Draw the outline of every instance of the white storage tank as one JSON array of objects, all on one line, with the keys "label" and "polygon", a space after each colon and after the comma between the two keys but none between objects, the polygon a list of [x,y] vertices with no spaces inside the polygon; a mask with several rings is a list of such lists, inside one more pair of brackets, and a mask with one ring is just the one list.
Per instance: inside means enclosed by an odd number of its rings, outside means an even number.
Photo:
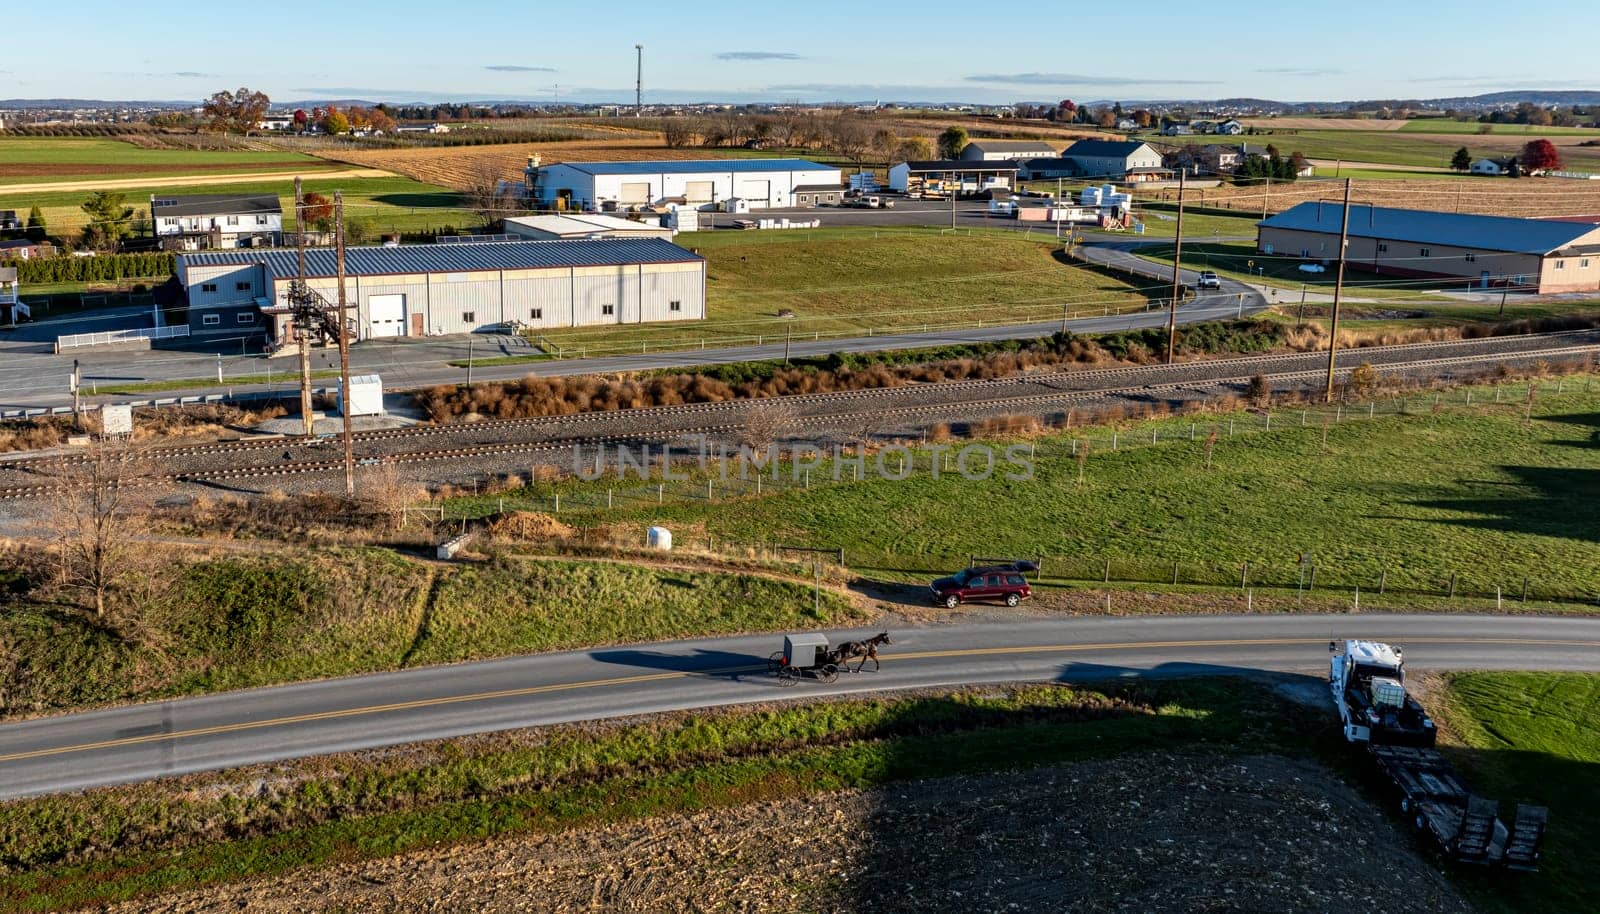
[{"label": "white storage tank", "polygon": [[348,415],[352,416],[379,415],[384,414],[382,376],[374,375],[351,376],[348,397],[341,390],[340,409],[345,410],[348,398]]},{"label": "white storage tank", "polygon": [[647,548],[662,551],[672,551],[672,533],[666,528],[652,525],[647,532]]}]

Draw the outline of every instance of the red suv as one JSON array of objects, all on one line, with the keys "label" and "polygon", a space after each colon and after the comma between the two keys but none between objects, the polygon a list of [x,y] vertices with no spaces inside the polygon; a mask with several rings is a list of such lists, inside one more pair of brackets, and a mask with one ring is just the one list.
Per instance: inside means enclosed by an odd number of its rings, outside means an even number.
[{"label": "red suv", "polygon": [[935,602],[949,608],[953,608],[964,602],[979,600],[1001,600],[1008,606],[1015,606],[1022,600],[1031,597],[1031,590],[1021,570],[1014,566],[1002,567],[993,566],[968,568],[953,576],[933,581],[930,586]]}]

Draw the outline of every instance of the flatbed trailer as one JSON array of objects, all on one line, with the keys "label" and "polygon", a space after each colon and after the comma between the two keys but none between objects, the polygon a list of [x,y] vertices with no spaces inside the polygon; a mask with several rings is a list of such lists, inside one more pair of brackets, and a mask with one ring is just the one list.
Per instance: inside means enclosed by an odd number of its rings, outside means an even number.
[{"label": "flatbed trailer", "polygon": [[1547,808],[1518,804],[1514,818],[1508,825],[1499,818],[1499,802],[1474,794],[1448,760],[1437,749],[1368,743],[1367,749],[1378,770],[1399,794],[1399,807],[1419,833],[1430,836],[1446,857],[1460,863],[1491,866],[1529,872],[1537,870],[1548,814]]}]

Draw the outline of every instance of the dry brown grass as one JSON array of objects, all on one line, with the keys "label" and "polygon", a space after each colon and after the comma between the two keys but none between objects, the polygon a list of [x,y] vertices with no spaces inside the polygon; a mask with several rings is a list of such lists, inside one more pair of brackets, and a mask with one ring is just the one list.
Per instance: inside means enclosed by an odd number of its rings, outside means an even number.
[{"label": "dry brown grass", "polygon": [[465,188],[487,168],[507,180],[520,180],[530,155],[540,155],[543,164],[578,161],[686,160],[719,157],[719,150],[698,147],[668,148],[659,134],[642,139],[635,133],[608,140],[585,140],[458,147],[360,150],[334,149],[316,154],[342,162],[389,171],[426,183],[460,189]]},{"label": "dry brown grass", "polygon": [[573,539],[577,532],[574,528],[545,513],[525,511],[514,511],[497,518],[488,525],[487,532],[493,537],[532,542]]},{"label": "dry brown grass", "polygon": [[1015,438],[1031,438],[1041,436],[1051,431],[1038,416],[1014,414],[1008,414],[982,420],[974,425],[971,431],[972,437]]},{"label": "dry brown grass", "polygon": [[1370,131],[1399,131],[1406,125],[1407,121],[1403,119],[1384,120],[1357,118],[1273,117],[1275,118],[1249,118],[1239,120],[1242,125],[1266,129],[1293,130],[1347,130]]}]

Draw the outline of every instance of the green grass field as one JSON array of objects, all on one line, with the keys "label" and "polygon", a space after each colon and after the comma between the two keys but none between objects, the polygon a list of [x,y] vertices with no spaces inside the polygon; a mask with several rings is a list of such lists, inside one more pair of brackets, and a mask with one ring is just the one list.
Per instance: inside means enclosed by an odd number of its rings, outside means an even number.
[{"label": "green grass field", "polygon": [[24,593],[0,617],[0,640],[28,659],[21,670],[0,665],[0,690],[10,711],[42,711],[221,690],[613,642],[652,640],[709,633],[811,626],[853,618],[851,603],[833,590],[824,590],[821,617],[814,616],[811,587],[760,576],[645,568],[606,562],[511,561],[439,572],[381,549],[308,554],[305,558],[248,557],[152,564],[126,582],[117,611],[134,614],[157,637],[130,643]]},{"label": "green grass field", "polygon": [[46,138],[0,136],[0,185],[85,180],[111,176],[132,178],[250,172],[256,170],[324,169],[335,164],[305,154],[285,151],[174,149],[146,149],[121,140],[109,138],[56,137]]},{"label": "green grass field", "polygon": [[1594,910],[1595,889],[1592,876],[1600,867],[1600,677],[1578,674],[1524,673],[1471,673],[1449,677],[1450,722],[1460,733],[1467,748],[1454,753],[1477,790],[1501,801],[1502,816],[1512,815],[1516,801],[1548,806],[1550,819],[1541,871],[1537,877],[1498,879],[1467,878],[1476,898],[1490,911],[1577,914]]},{"label": "green grass field", "polygon": [[[1386,165],[1428,166],[1445,172],[1455,151],[1462,146],[1472,147],[1470,136],[1445,136],[1434,138],[1401,131],[1293,130],[1261,135],[1225,139],[1247,142],[1257,146],[1276,145],[1285,156],[1297,151],[1309,158]],[[1580,170],[1600,169],[1600,148],[1563,147],[1562,155],[1568,167]],[[1220,140],[1216,136],[1154,137],[1165,143],[1211,143]],[[1332,176],[1332,169],[1319,169],[1319,178]],[[1539,137],[1538,133],[1528,135],[1531,140]],[[1433,175],[1415,175],[1412,177],[1429,177]]]},{"label": "green grass field", "polygon": [[1525,135],[1530,137],[1580,135],[1600,138],[1600,129],[1576,127],[1540,126],[1513,124],[1482,124],[1476,121],[1458,121],[1447,118],[1415,118],[1407,121],[1398,131],[1402,133],[1447,134],[1462,134],[1473,135],[1480,134],[1483,127],[1488,126],[1492,135]]},{"label": "green grass field", "polygon": [[832,229],[719,232],[680,237],[678,241],[708,258],[707,321],[600,331],[584,328],[545,332],[545,337],[571,354],[648,344],[652,349],[745,340],[781,340],[791,329],[796,339],[816,334],[847,335],[986,321],[1007,322],[1059,320],[1064,310],[1086,314],[1143,307],[1147,301],[1134,287],[1063,261],[1053,234],[1026,235],[1008,230],[946,232],[935,229]]},{"label": "green grass field", "polygon": [[[347,218],[361,221],[372,235],[388,231],[417,231],[451,225],[461,230],[478,226],[475,216],[461,208],[463,200],[457,192],[401,177],[364,178],[319,176],[316,170],[308,170],[303,183],[307,192],[317,192],[331,198],[336,189],[344,192]],[[178,183],[156,189],[143,188],[126,190],[127,205],[147,212],[152,195],[227,194],[278,194],[283,205],[285,230],[293,229],[293,179],[276,179],[225,185],[185,185]],[[0,193],[0,207],[26,213],[31,206],[39,205],[51,234],[78,231],[87,218],[80,208],[91,192],[79,190],[21,194]]]},{"label": "green grass field", "polygon": [[[1210,242],[1188,237],[1186,216],[1186,240],[1182,253],[1184,266],[1191,269],[1210,269],[1228,277],[1256,284],[1274,284],[1287,295],[1283,300],[1291,303],[1303,284],[1312,292],[1331,294],[1335,284],[1335,271],[1331,268],[1322,273],[1306,273],[1297,268],[1306,261],[1297,257],[1257,253],[1254,242]],[[1406,279],[1379,276],[1352,270],[1346,273],[1345,286],[1348,294],[1357,298],[1390,299],[1407,302],[1444,298],[1427,293],[1439,289],[1442,281],[1435,279]],[[1170,244],[1142,249],[1139,255],[1153,262],[1171,265],[1173,252]]]},{"label": "green grass field", "polygon": [[[1306,416],[1281,411],[1267,432],[1260,416],[1180,418],[1127,424],[1116,430],[1102,427],[1036,441],[1037,465],[1033,480],[1008,480],[1003,457],[988,481],[966,480],[948,467],[934,480],[925,451],[907,480],[881,478],[871,469],[860,483],[848,469],[837,483],[829,464],[814,469],[815,486],[770,485],[756,498],[753,486],[720,482],[714,503],[698,497],[609,511],[583,507],[582,486],[614,486],[617,482],[568,483],[562,504],[575,518],[698,529],[723,541],[791,543],[845,549],[848,564],[871,573],[904,571],[911,580],[941,568],[962,567],[970,555],[1044,556],[1047,576],[1097,582],[1105,560],[1123,580],[1162,581],[1178,562],[1185,581],[1237,586],[1243,562],[1259,587],[1295,587],[1301,555],[1312,556],[1318,588],[1362,589],[1365,606],[1385,579],[1389,605],[1408,606],[1405,589],[1440,597],[1453,574],[1462,594],[1518,593],[1527,578],[1530,598],[1591,602],[1600,591],[1600,565],[1592,561],[1600,535],[1600,517],[1570,509],[1600,495],[1600,391],[1583,392],[1593,378],[1544,383],[1531,421],[1525,420],[1526,386],[1511,387],[1497,406],[1494,391],[1481,387],[1468,407],[1464,391],[1452,392],[1435,417],[1427,397],[1410,402],[1411,415],[1366,417],[1366,409],[1352,406],[1338,423],[1333,408]],[[1212,469],[1205,469],[1205,436],[1218,430]],[[1081,484],[1071,439],[1088,448]],[[890,457],[884,474],[895,475],[899,457]]]}]

